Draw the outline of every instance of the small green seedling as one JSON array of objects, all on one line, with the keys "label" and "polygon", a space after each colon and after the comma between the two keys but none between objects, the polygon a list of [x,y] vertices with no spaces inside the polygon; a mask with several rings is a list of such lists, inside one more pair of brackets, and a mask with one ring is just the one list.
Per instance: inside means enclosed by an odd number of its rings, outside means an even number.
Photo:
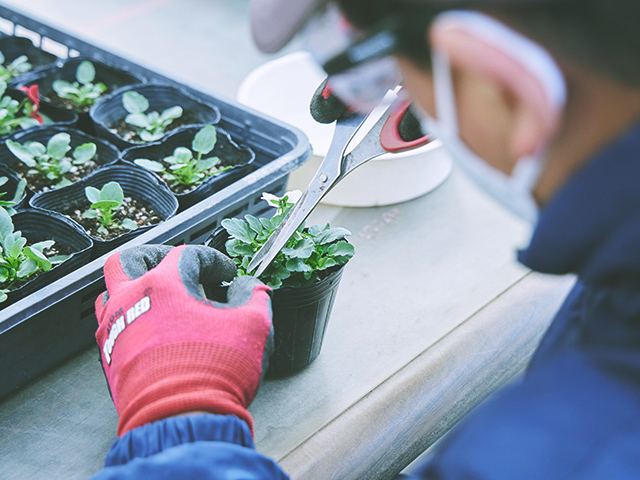
[{"label": "small green seedling", "polygon": [[[353,245],[343,239],[352,233],[343,228],[331,228],[329,224],[323,226],[315,225],[305,228],[303,223],[259,278],[273,289],[283,286],[301,286],[315,283],[320,280],[327,269],[346,264],[355,252]],[[222,224],[231,238],[225,243],[227,253],[238,266],[238,275],[250,275],[246,270],[250,261],[274,231],[294,204],[290,199],[293,191],[281,198],[268,194],[263,195],[263,199],[278,210],[271,219],[259,218],[247,214],[244,220],[235,218],[222,220]]]},{"label": "small green seedling", "polygon": [[141,94],[134,91],[126,91],[122,97],[122,103],[128,114],[125,118],[126,123],[136,128],[136,132],[142,141],[148,142],[160,139],[164,134],[165,130],[173,121],[182,116],[184,110],[179,106],[174,106],[164,110],[160,113],[156,111],[145,113],[149,108],[149,103],[146,97]]},{"label": "small green seedling", "polygon": [[62,255],[47,257],[43,252],[54,244],[53,240],[43,241],[27,246],[27,239],[23,237],[20,231],[14,231],[14,226],[10,216],[4,209],[0,208],[0,302],[6,301],[8,292],[17,286],[27,281],[37,273],[41,271],[49,271],[53,265],[60,263],[67,259],[68,255]]},{"label": "small green seedling", "polygon": [[90,142],[79,145],[72,152],[70,156],[68,154],[72,149],[70,145],[71,138],[68,133],[60,132],[49,139],[46,146],[36,141],[30,141],[23,144],[10,140],[5,142],[10,151],[22,162],[29,167],[27,175],[40,175],[53,182],[57,182],[56,187],[66,186],[73,183],[63,176],[70,171],[73,166],[81,166],[93,159],[97,151],[96,145]]},{"label": "small green seedling", "polygon": [[76,71],[76,81],[72,83],[61,79],[53,81],[52,86],[55,92],[60,98],[67,99],[75,103],[78,108],[87,110],[106,92],[107,88],[105,84],[101,82],[93,83],[95,79],[96,73],[95,68],[92,62],[85,60],[80,63]]},{"label": "small green seedling", "polygon": [[16,100],[5,94],[7,87],[5,80],[0,80],[0,135],[7,135],[11,134],[18,128],[25,129],[41,125],[41,122],[35,118],[38,114],[38,105],[35,105],[27,98],[21,101]]},{"label": "small green seedling", "polygon": [[[0,200],[0,207],[4,208],[10,215],[14,215],[15,211],[13,207],[21,200],[24,194],[27,184],[26,180],[23,177],[18,183],[14,196],[12,200]],[[5,185],[9,179],[5,176],[0,176],[0,186]],[[8,192],[1,192],[0,197],[4,197]]]},{"label": "small green seedling", "polygon": [[34,67],[30,64],[26,55],[20,55],[5,66],[6,58],[0,51],[0,79],[6,82],[12,81],[10,80],[29,71]]},{"label": "small green seedling", "polygon": [[[166,157],[160,162],[147,159],[135,159],[135,163],[159,174],[171,187],[179,184],[189,186],[196,186],[200,184],[208,177],[223,172],[233,167],[219,167],[220,161],[219,157],[212,157],[202,158],[213,150],[217,141],[217,134],[215,126],[209,125],[199,130],[192,141],[192,151],[185,147],[177,147],[171,156]],[[197,153],[195,158],[193,152]]]},{"label": "small green seedling", "polygon": [[113,214],[122,204],[124,200],[124,193],[121,186],[117,182],[113,181],[107,183],[99,190],[93,187],[85,187],[85,193],[86,197],[91,203],[91,209],[82,213],[82,217],[96,219],[102,224],[97,231],[102,234],[107,234],[109,229],[116,229],[121,227],[130,230],[134,230],[139,227],[132,219],[124,219],[120,224],[113,218]]}]

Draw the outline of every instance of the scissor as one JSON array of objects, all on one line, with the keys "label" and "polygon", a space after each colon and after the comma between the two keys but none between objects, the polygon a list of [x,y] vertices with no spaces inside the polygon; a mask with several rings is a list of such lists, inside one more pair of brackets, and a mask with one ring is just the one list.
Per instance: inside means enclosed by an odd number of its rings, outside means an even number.
[{"label": "scissor", "polygon": [[249,263],[247,270],[257,277],[261,275],[297,229],[326,194],[353,170],[370,160],[388,152],[396,153],[417,148],[428,143],[430,139],[426,135],[410,141],[402,140],[399,131],[400,123],[410,107],[410,102],[399,100],[391,104],[355,148],[345,156],[345,151],[352,138],[365,122],[368,116],[357,115],[352,113],[343,113],[336,123],[335,133],[328,151],[318,170],[301,197],[288,212],[279,225]]}]

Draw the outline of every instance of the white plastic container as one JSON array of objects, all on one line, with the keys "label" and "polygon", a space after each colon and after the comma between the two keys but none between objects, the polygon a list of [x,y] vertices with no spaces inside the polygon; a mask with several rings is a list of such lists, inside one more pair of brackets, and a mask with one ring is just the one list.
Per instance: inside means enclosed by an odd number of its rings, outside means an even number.
[{"label": "white plastic container", "polygon": [[[290,174],[289,189],[305,190],[327,152],[333,136],[334,124],[321,124],[315,121],[309,112],[309,103],[315,91],[326,76],[306,52],[296,52],[262,65],[248,75],[241,85],[238,94],[238,102],[298,127],[309,137],[313,150],[313,157],[301,167]],[[354,207],[383,206],[407,201],[430,192],[444,182],[451,172],[452,163],[437,139],[418,149],[395,154],[385,154],[370,161],[351,173],[323,199],[323,203],[332,205]],[[355,137],[348,150],[355,145],[377,118],[374,110],[371,117]],[[381,115],[385,108],[380,108],[377,116]]]}]

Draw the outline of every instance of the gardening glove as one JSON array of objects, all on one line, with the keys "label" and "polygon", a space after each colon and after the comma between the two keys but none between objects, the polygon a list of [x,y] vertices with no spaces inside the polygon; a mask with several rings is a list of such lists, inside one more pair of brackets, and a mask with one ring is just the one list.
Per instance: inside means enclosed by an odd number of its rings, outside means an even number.
[{"label": "gardening glove", "polygon": [[145,424],[183,413],[202,411],[224,415],[234,415],[245,421],[253,432],[252,419],[247,409],[255,395],[268,358],[273,348],[273,332],[271,318],[270,289],[254,277],[243,276],[233,282],[227,292],[227,304],[206,299],[202,284],[218,286],[224,281],[232,281],[237,271],[232,260],[213,249],[203,246],[139,246],[116,253],[107,259],[104,269],[107,290],[97,298],[95,306],[99,325],[95,337],[101,352],[101,360],[119,418],[118,435]]}]

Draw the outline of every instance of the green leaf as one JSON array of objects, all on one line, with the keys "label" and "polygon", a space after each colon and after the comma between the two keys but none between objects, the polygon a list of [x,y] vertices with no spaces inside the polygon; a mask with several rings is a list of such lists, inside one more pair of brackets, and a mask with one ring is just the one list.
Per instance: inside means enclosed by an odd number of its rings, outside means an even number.
[{"label": "green leaf", "polygon": [[61,79],[57,79],[52,82],[52,87],[58,96],[62,98],[67,98],[71,95],[76,93],[77,89],[69,82]]},{"label": "green leaf", "polygon": [[45,241],[34,243],[29,247],[33,250],[37,250],[41,252],[45,249],[49,248],[55,244],[55,240],[45,240]]},{"label": "green leaf", "polygon": [[275,229],[277,225],[274,224],[271,219],[265,218],[263,217],[259,219],[262,225],[265,230],[271,231]]},{"label": "green leaf", "polygon": [[320,270],[324,270],[331,267],[338,265],[338,264],[334,258],[330,257],[321,257],[318,261],[317,265],[317,269]]},{"label": "green leaf", "polygon": [[24,253],[26,257],[35,261],[39,268],[45,271],[50,270],[52,266],[51,263],[42,252],[33,249],[29,247],[24,248]]},{"label": "green leaf", "polygon": [[142,167],[155,172],[161,172],[165,171],[163,164],[159,162],[147,159],[137,159],[133,162]]},{"label": "green leaf", "polygon": [[34,141],[30,141],[25,143],[24,145],[29,151],[34,158],[43,157],[47,157],[47,151],[46,146],[39,142]]},{"label": "green leaf", "polygon": [[113,200],[101,200],[99,201],[91,204],[91,208],[99,210],[109,210],[117,208],[121,203]]},{"label": "green leaf", "polygon": [[134,230],[138,228],[138,226],[136,222],[132,220],[127,218],[122,221],[121,226],[126,229],[130,230]]},{"label": "green leaf", "polygon": [[305,264],[303,259],[299,258],[291,258],[286,261],[285,267],[291,272],[311,272],[312,268],[309,265]]},{"label": "green leaf", "polygon": [[21,263],[15,275],[19,278],[26,278],[34,273],[39,270],[38,265],[34,259],[28,258]]},{"label": "green leaf", "polygon": [[0,290],[0,303],[1,303],[7,300],[7,294],[5,294],[9,291],[4,290]]},{"label": "green leaf", "polygon": [[71,136],[67,133],[62,132],[57,134],[50,138],[47,144],[47,150],[48,155],[55,159],[59,160],[63,158],[67,152],[71,149],[70,144]]},{"label": "green leaf", "polygon": [[[1,177],[0,178],[0,186],[6,184],[8,180],[8,177],[4,176],[3,176]],[[3,194],[6,193],[5,191]]]},{"label": "green leaf", "polygon": [[60,188],[71,185],[73,182],[70,180],[66,178],[62,178],[56,185],[56,188]]},{"label": "green leaf", "polygon": [[251,243],[255,239],[256,233],[249,226],[246,222],[240,219],[233,218],[231,219],[225,219],[221,222],[222,226],[226,229],[229,235],[247,243]]},{"label": "green leaf", "polygon": [[164,132],[163,131],[159,131],[156,133],[152,133],[146,130],[143,130],[139,132],[139,134],[140,138],[145,142],[152,142],[160,139],[164,136]]},{"label": "green leaf", "polygon": [[0,267],[0,284],[3,283],[9,279],[10,273],[8,269],[4,267]]},{"label": "green leaf", "polygon": [[263,232],[263,228],[262,224],[259,219],[249,214],[248,214],[244,217],[250,228],[258,234],[260,234]]},{"label": "green leaf", "polygon": [[13,204],[17,204],[22,198],[24,195],[27,186],[27,182],[25,178],[21,178],[17,185],[15,193],[13,198],[12,201]]},{"label": "green leaf", "polygon": [[85,194],[87,199],[92,203],[99,201],[100,197],[100,190],[94,187],[90,186],[89,186],[85,188]]},{"label": "green leaf", "polygon": [[18,258],[22,252],[27,242],[26,238],[23,237],[15,232],[13,235],[9,235],[5,240],[5,250],[7,255],[12,258]]},{"label": "green leaf", "polygon": [[4,80],[0,80],[0,97],[4,96],[5,92],[6,92],[7,84]]},{"label": "green leaf", "polygon": [[344,238],[347,236],[352,235],[350,231],[344,228],[338,227],[333,228],[328,228],[324,229],[321,233],[316,236],[315,242],[321,245],[328,244]]},{"label": "green leaf", "polygon": [[256,250],[252,244],[244,242],[236,238],[232,238],[226,242],[225,246],[228,255],[234,257],[238,256],[243,257],[251,257],[255,254]]},{"label": "green leaf", "polygon": [[125,117],[125,122],[133,126],[145,129],[152,127],[146,115],[142,113],[138,114],[130,114]]},{"label": "green leaf", "polygon": [[6,60],[5,56],[3,55],[1,51],[0,52],[0,64],[4,64]]},{"label": "green leaf", "polygon": [[184,164],[189,163],[189,161],[193,159],[193,154],[188,148],[184,147],[177,147],[173,153],[173,157],[180,163]]},{"label": "green leaf", "polygon": [[53,265],[56,265],[61,263],[68,259],[71,255],[56,255],[48,258],[49,262]]},{"label": "green leaf", "polygon": [[97,211],[95,210],[87,210],[82,213],[82,217],[87,218],[93,219],[98,218],[99,215]]},{"label": "green leaf", "polygon": [[173,120],[178,118],[183,115],[183,111],[182,107],[178,106],[173,106],[163,111],[160,117],[160,120],[164,122],[164,121]]},{"label": "green leaf", "polygon": [[209,170],[216,165],[220,161],[218,157],[208,157],[210,158],[205,158],[198,161],[197,166],[197,170],[200,171],[204,171],[202,172]]},{"label": "green leaf", "polygon": [[113,181],[105,184],[100,191],[100,195],[99,199],[102,201],[113,201],[117,202],[117,206],[123,202],[124,198],[124,193],[122,188],[119,183]]},{"label": "green leaf", "polygon": [[296,258],[305,259],[310,257],[314,250],[314,243],[309,239],[305,238],[296,242],[293,247],[287,247],[282,249],[282,253],[287,256],[292,258]]},{"label": "green leaf", "polygon": [[7,140],[6,144],[11,153],[15,156],[26,165],[32,168],[36,166],[37,162],[34,160],[33,155],[29,148],[26,147],[21,144],[11,140]]},{"label": "green leaf", "polygon": [[331,245],[328,249],[328,253],[333,256],[345,256],[352,257],[355,253],[355,249],[353,245],[345,241],[340,241]]},{"label": "green leaf", "polygon": [[74,164],[79,165],[83,164],[91,160],[95,155],[97,151],[97,147],[95,143],[90,142],[77,146],[73,152]]},{"label": "green leaf", "polygon": [[84,85],[89,84],[95,79],[95,75],[96,73],[95,68],[92,62],[86,60],[81,62],[77,69],[76,74],[76,78],[78,82]]},{"label": "green leaf", "polygon": [[129,113],[134,114],[140,114],[145,112],[149,107],[149,102],[144,96],[137,92],[133,91],[128,91],[123,94],[122,101],[124,107]]},{"label": "green leaf", "polygon": [[108,231],[106,227],[102,226],[100,226],[97,230],[97,232],[104,235],[108,234]]},{"label": "green leaf", "polygon": [[0,243],[4,244],[6,238],[14,232],[14,226],[11,219],[10,215],[4,209],[0,209]]},{"label": "green leaf", "polygon": [[25,130],[34,127],[39,127],[40,123],[35,119],[31,118],[26,118],[20,121],[20,128],[24,129]]},{"label": "green leaf", "polygon": [[198,131],[193,140],[192,145],[193,150],[203,155],[210,153],[214,148],[217,141],[217,133],[216,128],[212,125],[208,125]]}]

